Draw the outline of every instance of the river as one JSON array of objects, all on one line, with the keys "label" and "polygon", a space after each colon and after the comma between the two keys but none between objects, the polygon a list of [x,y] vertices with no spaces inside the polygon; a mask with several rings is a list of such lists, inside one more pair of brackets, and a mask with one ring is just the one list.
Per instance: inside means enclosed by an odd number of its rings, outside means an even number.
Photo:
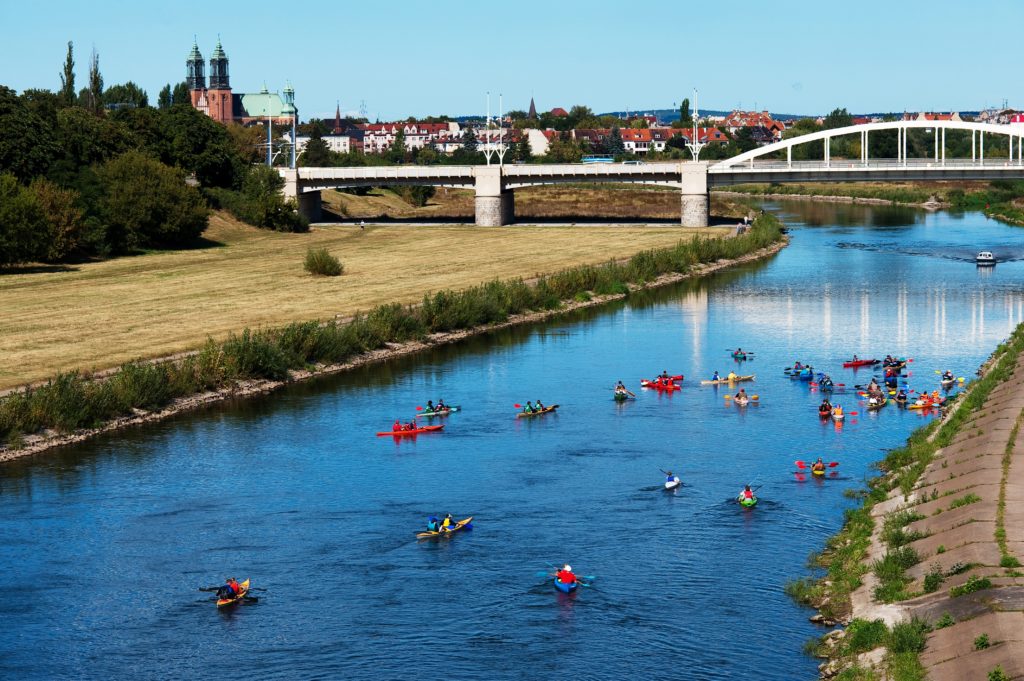
[{"label": "river", "polygon": [[[910,387],[937,388],[936,370],[949,368],[967,379],[1024,314],[1020,231],[980,216],[824,203],[765,204],[792,226],[792,244],[772,259],[540,325],[507,331],[125,432],[0,467],[0,677],[21,679],[206,678],[437,679],[816,678],[816,662],[800,652],[804,640],[821,633],[783,593],[784,582],[804,574],[807,555],[841,527],[843,511],[885,449],[897,446],[929,417],[891,407],[868,415],[851,390],[834,399],[858,414],[838,428],[817,418],[818,395],[784,377],[781,369],[799,358],[853,386],[872,374],[839,368],[844,357],[896,354],[912,358]],[[373,434],[439,396],[465,410],[446,419],[445,432],[400,442]],[[252,578],[260,602],[220,612],[198,587],[217,584],[230,575]],[[732,369],[758,376],[747,388],[761,403],[740,410],[698,379]],[[474,530],[440,543],[417,543],[413,537],[430,513],[474,516]],[[593,583],[570,596],[557,594],[543,572],[565,560]],[[638,380],[664,369],[687,376],[681,392],[665,396],[638,389]],[[793,462],[819,456],[841,462],[832,479],[800,481]],[[513,405],[537,398],[562,405],[555,416],[515,420]],[[730,501],[747,481],[759,485],[760,505],[746,512]],[[618,378],[639,394],[636,401],[616,405],[609,390]],[[662,467],[680,473],[685,485],[675,495],[661,490]],[[972,256],[981,249],[993,250],[1002,261],[993,269],[976,269]],[[739,344],[756,358],[737,366],[727,352]]]}]

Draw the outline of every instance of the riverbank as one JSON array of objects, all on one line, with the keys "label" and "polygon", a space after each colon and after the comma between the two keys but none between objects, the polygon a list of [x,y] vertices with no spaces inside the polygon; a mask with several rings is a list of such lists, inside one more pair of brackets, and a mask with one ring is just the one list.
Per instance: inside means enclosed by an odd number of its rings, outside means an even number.
[{"label": "riverbank", "polygon": [[[9,442],[0,448],[0,463],[133,425],[155,421],[223,400],[272,391],[291,382],[331,374],[514,325],[540,321],[559,314],[624,298],[631,291],[658,287],[773,255],[787,244],[774,215],[762,215],[746,234],[728,239],[693,238],[672,248],[639,252],[625,264],[611,263],[598,267],[584,266],[540,277],[528,285],[521,280],[488,284],[461,292],[440,291],[418,308],[387,305],[347,322],[311,323],[229,337],[221,346],[210,340],[200,353],[175,361],[143,365],[131,362],[109,378],[93,380],[74,374],[60,376],[38,389],[10,394],[0,401],[0,432]],[[103,421],[92,427],[83,427],[91,421]]]},{"label": "riverbank", "polygon": [[[632,257],[637,251],[669,247],[694,235],[719,236],[730,232],[725,226],[692,231],[673,224],[645,225],[516,226],[507,228],[480,228],[470,225],[315,226],[309,234],[288,234],[255,229],[218,212],[211,219],[207,247],[182,251],[165,251],[67,266],[6,270],[0,277],[0,298],[4,299],[0,351],[0,391],[44,380],[59,371],[104,370],[130,360],[160,358],[195,349],[211,338],[219,341],[246,326],[277,326],[310,319],[341,319],[384,303],[416,304],[429,291],[465,289],[488,279],[528,278],[570,267]],[[302,269],[308,248],[325,248],[342,261],[346,271],[339,277],[313,277]]]},{"label": "riverbank", "polygon": [[1024,638],[1020,624],[1024,615],[1024,573],[1020,570],[1024,547],[1024,442],[1020,428],[1024,415],[1024,332],[1023,325],[986,362],[976,380],[943,419],[913,434],[905,447],[890,453],[879,466],[884,475],[871,481],[863,507],[848,513],[846,526],[814,561],[827,572],[822,578],[790,584],[790,595],[821,610],[812,621],[845,624],[812,646],[814,653],[828,659],[820,667],[822,678],[911,680],[928,678],[940,681],[974,678],[1007,679],[1024,677]]}]

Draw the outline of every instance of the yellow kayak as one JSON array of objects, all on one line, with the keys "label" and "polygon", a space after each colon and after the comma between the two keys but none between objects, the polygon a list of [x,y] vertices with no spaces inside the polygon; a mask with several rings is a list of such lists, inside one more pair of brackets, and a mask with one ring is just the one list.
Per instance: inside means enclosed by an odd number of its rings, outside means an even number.
[{"label": "yellow kayak", "polygon": [[731,379],[727,378],[723,378],[718,380],[702,380],[700,385],[710,385],[727,384],[741,382],[751,381],[755,379],[755,375],[748,375],[744,376],[737,376]]},{"label": "yellow kayak", "polygon": [[247,579],[239,583],[240,591],[235,597],[226,599],[218,599],[216,604],[218,608],[234,604],[242,600],[247,594],[250,584],[250,579]]},{"label": "yellow kayak", "polygon": [[438,531],[429,531],[417,533],[417,539],[427,539],[447,537],[463,529],[472,529],[471,524],[472,516],[457,522],[450,529],[442,529]]}]

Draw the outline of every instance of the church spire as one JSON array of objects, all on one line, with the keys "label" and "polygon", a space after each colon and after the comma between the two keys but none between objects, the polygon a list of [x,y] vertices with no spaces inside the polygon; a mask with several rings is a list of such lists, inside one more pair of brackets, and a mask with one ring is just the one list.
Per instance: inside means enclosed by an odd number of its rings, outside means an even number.
[{"label": "church spire", "polygon": [[341,124],[340,105],[340,100],[338,100],[336,108],[336,112],[333,133],[338,134],[342,132]]},{"label": "church spire", "polygon": [[533,96],[531,97],[528,114],[528,119],[537,119],[537,113]]},{"label": "church spire", "polygon": [[210,59],[210,89],[215,90],[229,90],[230,86],[229,79],[228,58],[223,48],[219,37],[214,51]]},{"label": "church spire", "polygon": [[192,49],[186,61],[186,81],[189,90],[200,90],[205,89],[206,85],[204,60],[199,50],[195,36]]}]

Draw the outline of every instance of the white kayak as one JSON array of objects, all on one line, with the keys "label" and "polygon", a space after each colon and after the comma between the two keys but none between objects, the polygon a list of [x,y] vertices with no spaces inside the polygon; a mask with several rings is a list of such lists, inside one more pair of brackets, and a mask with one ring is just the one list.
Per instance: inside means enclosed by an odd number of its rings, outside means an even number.
[{"label": "white kayak", "polygon": [[671,480],[665,480],[664,486],[666,490],[672,490],[678,488],[681,484],[681,479],[677,476],[673,476]]}]

